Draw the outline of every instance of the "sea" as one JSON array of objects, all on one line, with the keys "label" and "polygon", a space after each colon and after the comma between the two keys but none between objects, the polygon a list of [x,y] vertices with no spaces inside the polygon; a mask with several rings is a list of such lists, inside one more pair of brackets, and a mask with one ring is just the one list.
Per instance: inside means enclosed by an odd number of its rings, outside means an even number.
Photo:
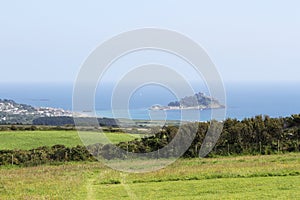
[{"label": "sea", "polygon": [[[271,117],[284,117],[300,113],[300,82],[279,81],[277,82],[232,82],[224,83],[226,101],[224,101],[226,108],[220,112],[224,112],[224,118],[234,118],[240,120],[258,115],[267,115]],[[137,90],[133,91],[129,99],[124,98],[120,98],[114,101],[119,101],[126,105],[123,109],[114,109],[111,104],[113,97],[113,92],[114,84],[106,83],[96,89],[95,96],[95,110],[98,117],[121,118],[125,118],[141,120],[182,120],[182,112],[179,110],[157,111],[148,110],[152,105],[166,105],[170,102],[179,99],[170,90],[158,85],[150,85],[138,88]],[[72,106],[73,84],[69,83],[0,83],[0,99],[12,99],[18,103],[27,104],[37,107],[50,107],[61,108],[72,111]],[[199,110],[199,117],[196,121],[208,121],[212,119],[212,110]],[[209,90],[204,87],[200,87],[194,86],[195,92],[203,92],[209,95]],[[185,111],[185,115],[189,117],[189,112],[193,115],[194,111],[189,111]],[[190,121],[195,120],[194,115]]]}]

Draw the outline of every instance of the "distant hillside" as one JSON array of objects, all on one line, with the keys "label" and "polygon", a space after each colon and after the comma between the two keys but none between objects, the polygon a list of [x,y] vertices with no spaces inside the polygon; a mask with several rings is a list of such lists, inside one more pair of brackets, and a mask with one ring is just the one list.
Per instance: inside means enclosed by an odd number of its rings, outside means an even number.
[{"label": "distant hillside", "polygon": [[[34,119],[32,123],[34,125],[38,125],[57,126],[71,125],[76,126],[74,125],[81,126],[90,126],[94,124],[94,118],[88,117],[81,117],[77,118],[76,123],[76,125],[73,117],[63,116],[57,116],[55,117],[42,117]],[[118,123],[119,123],[117,119],[107,118],[97,118],[97,120],[100,126],[107,126],[114,127],[118,127]]]},{"label": "distant hillside", "polygon": [[[75,125],[72,112],[61,109],[46,107],[34,107],[30,105],[16,103],[15,101],[6,99],[2,100],[0,98],[0,124],[26,124],[41,125],[58,126],[71,125]],[[77,125],[84,126],[90,126],[94,122],[93,118],[82,115],[78,113],[75,113],[77,117]],[[108,118],[97,118],[99,125],[104,126],[110,126],[114,127],[118,125],[116,120]]]},{"label": "distant hillside", "polygon": [[12,100],[4,99],[5,100],[0,99],[0,124],[7,124],[12,123],[17,124],[15,123],[31,124],[34,119],[42,117],[47,117],[68,116],[72,116],[72,112],[61,109],[45,107],[37,107],[37,108],[30,105],[16,103],[16,102]]}]

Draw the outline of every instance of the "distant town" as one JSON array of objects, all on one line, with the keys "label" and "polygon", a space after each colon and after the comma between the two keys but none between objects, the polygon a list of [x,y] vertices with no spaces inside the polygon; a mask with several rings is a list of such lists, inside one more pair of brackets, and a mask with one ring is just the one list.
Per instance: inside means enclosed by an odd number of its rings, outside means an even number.
[{"label": "distant town", "polygon": [[0,99],[0,123],[10,123],[27,122],[31,122],[33,119],[41,117],[47,117],[68,116],[72,116],[72,112],[64,110],[64,109],[45,107],[34,107],[29,105],[23,104],[19,104],[12,100],[4,99],[5,100]]}]

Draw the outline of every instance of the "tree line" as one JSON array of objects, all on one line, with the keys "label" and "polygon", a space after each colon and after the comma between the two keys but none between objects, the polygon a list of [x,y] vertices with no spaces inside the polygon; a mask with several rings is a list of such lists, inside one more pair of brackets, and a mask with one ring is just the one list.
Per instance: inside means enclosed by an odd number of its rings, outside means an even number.
[{"label": "tree line", "polygon": [[[300,115],[292,115],[291,117],[281,118],[272,118],[268,116],[258,116],[251,118],[246,118],[242,120],[232,119],[224,120],[222,132],[216,144],[207,156],[205,157],[235,155],[242,155],[271,154],[289,152],[300,152]],[[201,146],[203,142],[210,125],[208,122],[198,122],[184,125],[180,127],[176,126],[169,126],[165,127],[159,132],[152,136],[147,138],[137,139],[127,142],[122,142],[116,145],[122,149],[122,151],[109,144],[103,146],[101,152],[102,156],[108,159],[113,159],[115,156],[119,158],[126,157],[128,152],[139,153],[144,153],[156,151],[162,148],[171,142],[174,137],[180,132],[184,132],[179,140],[183,145],[189,138],[191,133],[189,131],[192,126],[197,126],[196,133],[191,145],[181,157],[188,158],[198,157],[200,152]],[[176,151],[180,151],[180,143],[174,145],[174,148],[167,152],[161,152],[159,156],[162,157],[171,157],[178,154]]]}]

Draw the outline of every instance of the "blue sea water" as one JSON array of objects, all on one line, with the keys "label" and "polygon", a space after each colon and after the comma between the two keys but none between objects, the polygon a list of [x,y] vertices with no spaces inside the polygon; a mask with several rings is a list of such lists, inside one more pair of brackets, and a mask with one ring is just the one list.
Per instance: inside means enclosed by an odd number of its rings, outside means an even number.
[{"label": "blue sea water", "polygon": [[[268,115],[272,117],[283,117],[300,113],[300,82],[249,83],[232,83],[225,83],[226,99],[226,117],[241,119],[258,115]],[[166,105],[171,101],[177,100],[174,94],[164,88],[156,86],[146,86],[134,92],[128,101],[129,109],[114,110],[115,115],[113,115],[111,107],[111,99],[113,86],[108,84],[103,86],[104,89],[96,92],[95,98],[97,114],[102,117],[113,117],[126,116],[123,114],[129,112],[129,117],[133,119],[181,120],[181,114],[179,110],[175,110],[164,112],[160,111],[156,112],[150,111],[147,109],[154,104]],[[72,110],[72,98],[73,84],[57,83],[53,84],[19,83],[1,83],[0,88],[0,99],[12,99],[19,103],[24,103],[39,107],[51,107],[62,108],[68,110]],[[199,121],[206,121],[211,119],[211,110],[201,110]],[[206,93],[208,93],[207,88],[200,88]]]}]

